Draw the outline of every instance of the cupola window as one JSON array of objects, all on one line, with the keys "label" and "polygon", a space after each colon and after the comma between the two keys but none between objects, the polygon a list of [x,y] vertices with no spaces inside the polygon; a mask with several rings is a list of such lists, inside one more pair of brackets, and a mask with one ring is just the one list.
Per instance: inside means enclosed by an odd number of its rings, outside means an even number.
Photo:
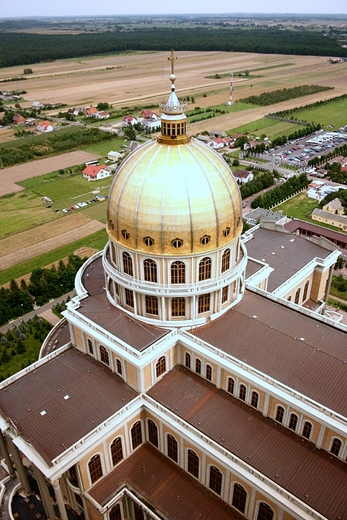
[{"label": "cupola window", "polygon": [[200,243],[203,245],[207,245],[210,241],[210,236],[206,235],[205,235],[200,239]]},{"label": "cupola window", "polygon": [[175,317],[181,316],[185,316],[185,299],[182,297],[172,298],[172,316]]},{"label": "cupola window", "polygon": [[144,243],[148,246],[150,247],[151,246],[154,244],[154,239],[148,236],[144,238]]},{"label": "cupola window", "polygon": [[226,227],[223,231],[223,236],[226,237],[230,234],[230,227]]},{"label": "cupola window", "polygon": [[130,233],[126,230],[124,228],[121,232],[122,235],[125,240],[128,240],[130,237]]},{"label": "cupola window", "polygon": [[182,240],[178,238],[177,238],[172,241],[172,244],[175,249],[176,248],[180,248],[183,244],[183,240]]},{"label": "cupola window", "polygon": [[209,294],[204,294],[199,296],[198,303],[198,314],[205,313],[203,312],[208,312],[210,309],[210,294],[208,293]]},{"label": "cupola window", "polygon": [[156,296],[146,295],[146,312],[147,314],[158,315],[158,299]]}]

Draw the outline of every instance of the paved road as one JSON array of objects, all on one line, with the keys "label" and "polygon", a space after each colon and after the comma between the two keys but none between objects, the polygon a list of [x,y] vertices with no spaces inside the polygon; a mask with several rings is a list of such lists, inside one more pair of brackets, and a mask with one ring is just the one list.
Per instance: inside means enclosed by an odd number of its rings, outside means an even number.
[{"label": "paved road", "polygon": [[52,311],[52,307],[68,298],[69,295],[71,299],[75,295],[75,291],[71,291],[71,292],[51,301],[43,306],[36,309],[27,314],[0,327],[0,332],[3,333],[17,325],[17,326],[21,324],[22,320],[26,321],[32,318],[36,315],[45,319],[54,326],[60,320]]}]

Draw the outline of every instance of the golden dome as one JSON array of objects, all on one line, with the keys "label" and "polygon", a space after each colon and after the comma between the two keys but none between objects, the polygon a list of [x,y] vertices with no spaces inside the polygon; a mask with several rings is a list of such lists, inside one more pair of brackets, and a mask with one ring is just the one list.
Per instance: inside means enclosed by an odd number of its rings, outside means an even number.
[{"label": "golden dome", "polygon": [[236,182],[226,162],[214,151],[204,144],[191,138],[187,143],[172,145],[154,140],[142,145],[129,156],[120,167],[111,187],[109,195],[107,218],[107,229],[110,239],[130,250],[143,251],[149,254],[178,256],[203,253],[222,247],[241,235],[242,229],[242,209],[240,193]]}]

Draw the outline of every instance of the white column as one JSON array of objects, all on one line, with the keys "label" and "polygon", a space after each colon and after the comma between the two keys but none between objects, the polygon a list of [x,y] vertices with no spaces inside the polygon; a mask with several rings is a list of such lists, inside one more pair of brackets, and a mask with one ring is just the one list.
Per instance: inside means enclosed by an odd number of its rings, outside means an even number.
[{"label": "white column", "polygon": [[60,485],[60,481],[57,479],[52,483],[60,514],[61,520],[68,520],[68,516],[67,515],[63,497]]}]

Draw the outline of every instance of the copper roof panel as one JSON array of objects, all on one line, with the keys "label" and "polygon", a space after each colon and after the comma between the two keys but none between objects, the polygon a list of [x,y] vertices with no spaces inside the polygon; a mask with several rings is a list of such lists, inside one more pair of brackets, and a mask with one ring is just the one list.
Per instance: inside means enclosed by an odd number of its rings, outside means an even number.
[{"label": "copper roof panel", "polygon": [[75,349],[71,348],[10,384],[0,390],[0,412],[3,417],[10,419],[25,439],[34,446],[48,464],[55,458],[119,410],[128,402],[135,398],[137,393],[132,389],[119,377],[101,363]]},{"label": "copper roof panel", "polygon": [[[315,447],[315,445],[269,418],[263,416],[261,412],[254,409],[240,400],[215,387],[204,379],[184,368],[180,367],[171,371],[148,392],[150,396],[232,453],[316,510],[328,518],[346,518],[345,494],[347,487],[347,468],[346,463]],[[334,482],[334,487],[326,494],[327,482]]]},{"label": "copper roof panel", "polygon": [[119,308],[115,307],[108,301],[104,288],[105,281],[101,258],[99,258],[88,266],[84,274],[83,282],[89,294],[88,298],[82,300],[77,312],[89,319],[99,326],[137,350],[142,351],[155,342],[167,334],[169,330],[144,323],[133,318]]},{"label": "copper roof panel", "polygon": [[317,257],[325,259],[332,252],[304,238],[288,233],[278,232],[260,228],[253,232],[253,238],[245,244],[247,251],[249,257],[268,263],[274,270],[270,275],[268,281],[268,290],[271,292],[280,286],[298,271],[304,267],[313,259]]},{"label": "copper roof panel", "polygon": [[[347,416],[347,355],[347,334],[343,331],[254,293],[246,292],[240,303],[217,320],[195,330],[190,333],[253,367],[265,374],[342,415]],[[325,386],[324,381],[330,382]]]},{"label": "copper roof panel", "polygon": [[244,516],[225,504],[221,499],[203,486],[169,459],[148,443],[138,449],[127,459],[122,462],[119,466],[97,483],[89,490],[89,494],[100,504],[104,505],[116,492],[126,482],[137,495],[150,503],[155,511],[161,513],[171,520],[194,519],[202,518],[206,520],[242,520]]}]

